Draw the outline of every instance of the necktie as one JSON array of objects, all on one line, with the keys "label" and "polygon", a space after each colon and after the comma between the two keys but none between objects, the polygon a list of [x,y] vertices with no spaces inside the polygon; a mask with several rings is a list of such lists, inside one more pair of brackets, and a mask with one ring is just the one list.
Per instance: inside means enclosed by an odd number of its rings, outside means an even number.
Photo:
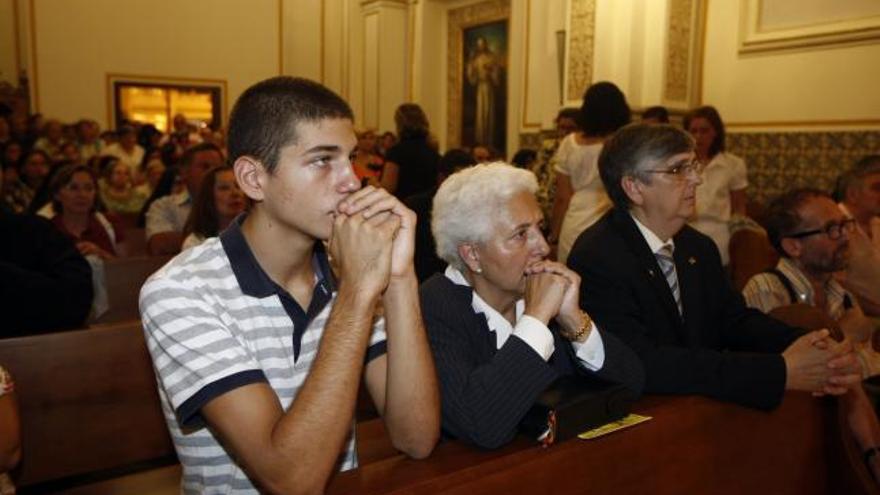
[{"label": "necktie", "polygon": [[683,312],[680,293],[673,256],[672,245],[668,243],[655,253],[658,263],[669,286],[677,305],[680,316]]}]

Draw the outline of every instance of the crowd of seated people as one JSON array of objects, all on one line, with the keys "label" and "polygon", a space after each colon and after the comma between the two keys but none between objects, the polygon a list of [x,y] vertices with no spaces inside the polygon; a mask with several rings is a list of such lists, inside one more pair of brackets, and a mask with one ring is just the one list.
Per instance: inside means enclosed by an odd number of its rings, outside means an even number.
[{"label": "crowd of seated people", "polygon": [[[321,488],[335,470],[356,468],[353,407],[362,378],[395,447],[415,458],[428,457],[440,435],[491,449],[508,443],[537,396],[561,376],[598,377],[645,394],[698,395],[760,409],[777,408],[788,389],[843,397],[854,438],[865,453],[880,448],[880,429],[860,380],[880,373],[880,356],[875,349],[878,278],[864,275],[880,271],[880,163],[873,156],[841,177],[838,205],[818,191],[792,193],[771,206],[765,227],[781,258],[775,269],[756,275],[741,294],[731,288],[727,266],[730,220],[745,213],[745,162],[725,151],[724,124],[714,107],[699,107],[684,117],[684,129],[670,124],[662,108],[651,109],[634,125],[625,95],[611,82],[588,87],[580,110],[563,110],[557,118],[558,136],[541,153],[522,149],[508,165],[488,144],[439,153],[423,109],[408,102],[395,111],[397,136],[356,128],[348,103],[322,86],[302,79],[280,77],[257,83],[242,94],[230,117],[229,137],[198,131],[177,115],[167,136],[151,126],[128,123],[108,135],[87,119],[71,125],[48,119],[38,135],[14,136],[0,117],[3,171],[0,266],[17,285],[1,294],[18,332],[59,330],[83,324],[95,289],[85,257],[114,260],[125,233],[118,219],[142,215],[149,254],[176,257],[148,280],[141,294],[141,315],[167,421],[184,469],[183,490]],[[795,302],[820,308],[843,329],[842,339],[787,324],[763,314]],[[36,315],[37,300],[70,307],[56,315]],[[880,477],[880,455],[867,464]],[[222,477],[209,474],[218,463],[226,469]],[[306,460],[287,470],[292,459]]]}]

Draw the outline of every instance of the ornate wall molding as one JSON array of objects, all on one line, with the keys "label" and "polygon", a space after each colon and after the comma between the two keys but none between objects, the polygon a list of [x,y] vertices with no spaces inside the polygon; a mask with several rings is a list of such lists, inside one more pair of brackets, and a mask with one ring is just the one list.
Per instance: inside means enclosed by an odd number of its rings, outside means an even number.
[{"label": "ornate wall molding", "polygon": [[567,66],[566,77],[567,81],[566,100],[581,100],[585,89],[592,83],[595,25],[595,16],[596,4],[595,0],[571,0],[570,6],[571,10],[568,29],[569,35],[569,41],[567,53]]},{"label": "ornate wall molding", "polygon": [[461,115],[462,93],[463,53],[463,30],[470,27],[510,18],[510,0],[491,0],[454,9],[448,11],[447,85],[447,148],[459,146],[461,142]]},{"label": "ornate wall molding", "polygon": [[670,0],[669,4],[667,50],[665,65],[664,97],[668,100],[686,100],[688,95],[689,69],[689,62],[691,58],[692,20],[693,0]]},{"label": "ornate wall molding", "polygon": [[706,7],[704,0],[670,0],[667,21],[667,31],[664,67],[663,98],[666,105],[674,107],[689,108],[699,104],[699,90],[702,62],[702,47],[704,24],[703,19]]},{"label": "ornate wall molding", "polygon": [[745,159],[748,170],[749,185],[747,192],[750,200],[765,204],[777,196],[792,189],[802,187],[813,187],[831,192],[839,174],[850,167],[859,159],[866,155],[880,153],[880,131],[868,131],[783,132],[740,132],[727,134],[727,150]]}]

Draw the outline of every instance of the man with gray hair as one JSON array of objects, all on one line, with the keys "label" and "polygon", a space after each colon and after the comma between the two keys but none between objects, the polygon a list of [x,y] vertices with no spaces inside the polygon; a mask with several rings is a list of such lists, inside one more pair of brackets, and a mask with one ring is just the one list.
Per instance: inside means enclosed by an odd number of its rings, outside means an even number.
[{"label": "man with gray hair", "polygon": [[880,317],[880,155],[870,155],[859,161],[854,168],[843,175],[838,183],[839,207],[846,215],[856,220],[856,228],[850,235],[850,246],[851,258],[844,285],[857,296],[865,312],[871,316]]},{"label": "man with gray hair", "polygon": [[630,125],[618,131],[604,146],[598,161],[601,178],[615,207],[598,222],[579,236],[568,260],[569,266],[582,276],[582,307],[606,330],[616,334],[640,356],[646,369],[646,393],[696,394],[763,409],[776,408],[786,389],[838,394],[860,379],[850,342],[836,343],[830,340],[828,329],[805,334],[745,306],[741,295],[731,287],[722,266],[718,250],[710,239],[685,224],[694,212],[696,187],[701,183],[701,164],[695,159],[694,142],[684,131],[668,125]]}]

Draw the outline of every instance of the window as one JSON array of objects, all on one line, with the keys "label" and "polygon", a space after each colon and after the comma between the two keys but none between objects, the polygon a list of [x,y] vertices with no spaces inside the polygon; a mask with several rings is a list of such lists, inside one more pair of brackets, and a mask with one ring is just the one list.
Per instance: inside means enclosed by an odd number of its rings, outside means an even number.
[{"label": "window", "polygon": [[126,120],[152,124],[163,132],[169,132],[175,115],[184,114],[189,123],[199,127],[208,127],[215,128],[221,126],[221,87],[208,85],[186,85],[133,81],[113,81],[113,93],[115,113],[114,123],[117,128]]}]

